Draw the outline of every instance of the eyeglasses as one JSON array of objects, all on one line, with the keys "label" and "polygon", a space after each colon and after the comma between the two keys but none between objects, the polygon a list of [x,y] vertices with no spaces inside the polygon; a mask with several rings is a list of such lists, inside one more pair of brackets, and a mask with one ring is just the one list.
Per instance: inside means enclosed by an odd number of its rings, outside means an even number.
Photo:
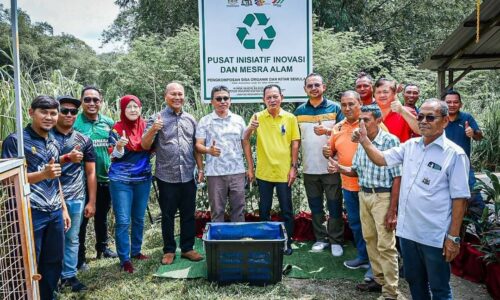
[{"label": "eyeglasses", "polygon": [[60,111],[61,114],[64,115],[68,115],[68,113],[74,116],[78,114],[78,109],[61,108]]},{"label": "eyeglasses", "polygon": [[215,100],[218,102],[222,102],[222,100],[227,101],[225,102],[229,101],[230,97],[226,96],[218,96],[220,97],[215,97]]},{"label": "eyeglasses", "polygon": [[436,120],[437,118],[441,118],[444,116],[427,115],[422,114],[418,114],[417,116],[417,120],[420,122],[422,122],[425,118],[426,122],[432,122]]},{"label": "eyeglasses", "polygon": [[323,84],[317,83],[313,83],[315,84],[307,84],[306,87],[307,89],[318,88]]},{"label": "eyeglasses", "polygon": [[101,101],[102,100],[96,97],[92,98],[93,97],[86,97],[84,98],[83,99],[84,103],[89,103],[94,102],[95,104],[99,104]]}]

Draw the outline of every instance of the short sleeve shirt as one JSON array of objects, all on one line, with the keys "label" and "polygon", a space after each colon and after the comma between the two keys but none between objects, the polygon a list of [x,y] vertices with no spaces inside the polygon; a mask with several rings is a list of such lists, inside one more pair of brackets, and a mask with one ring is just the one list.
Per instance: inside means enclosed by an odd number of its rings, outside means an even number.
[{"label": "short sleeve shirt", "polygon": [[266,109],[256,114],[259,122],[259,126],[256,131],[257,135],[257,157],[256,178],[271,182],[287,182],[288,176],[291,166],[291,143],[295,140],[300,140],[300,134],[296,117],[292,114],[281,109],[277,116],[273,117]]},{"label": "short sleeve shirt", "polygon": [[329,137],[325,135],[319,136],[314,133],[314,126],[318,125],[318,121],[321,121],[323,126],[331,129],[337,123],[344,119],[339,104],[325,98],[317,107],[312,106],[309,101],[300,105],[295,111],[294,114],[296,115],[300,130],[301,136],[302,164],[304,174],[328,174],[327,168],[328,162],[322,154],[322,147],[328,143]]},{"label": "short sleeve shirt", "polygon": [[[81,200],[79,201],[85,200],[86,190],[86,180],[83,163],[75,163],[69,162],[62,165],[62,173],[60,179],[65,200],[66,201]],[[69,153],[77,146],[79,146],[80,150],[83,154],[83,162],[95,162],[96,158],[94,148],[91,140],[86,136],[74,130],[66,135],[62,134],[54,128],[53,131],[54,136],[61,150],[61,155]]]},{"label": "short sleeve shirt", "polygon": [[213,112],[201,118],[197,126],[196,135],[196,139],[205,139],[205,147],[210,147],[215,140],[216,146],[221,149],[221,154],[218,158],[208,154],[205,157],[206,162],[205,167],[205,176],[219,176],[245,173],[245,168],[243,158],[242,140],[244,131],[246,126],[242,117],[231,112],[224,118],[219,117],[215,112]]},{"label": "short sleeve shirt", "polygon": [[475,119],[468,113],[459,111],[457,118],[453,121],[450,121],[445,129],[446,135],[448,139],[452,141],[463,149],[470,159],[471,147],[471,138],[467,137],[465,133],[466,125],[466,121],[468,124],[474,131],[479,131],[480,129]]},{"label": "short sleeve shirt", "polygon": [[388,167],[402,163],[402,175],[400,191],[396,235],[432,247],[442,248],[445,237],[451,223],[452,200],[458,198],[470,198],[470,193],[468,183],[469,161],[464,151],[443,134],[433,142],[425,146],[422,138],[413,138],[401,145],[384,151],[383,154]]},{"label": "short sleeve shirt", "polygon": [[386,116],[383,121],[389,132],[397,137],[400,141],[402,143],[406,141],[412,137],[413,131],[409,125],[400,114],[391,111]]},{"label": "short sleeve shirt", "polygon": [[[47,138],[41,137],[28,125],[23,131],[24,151],[27,167],[27,172],[32,173],[42,171],[52,158],[58,161],[60,154],[60,150],[51,132]],[[46,212],[51,212],[60,209],[62,205],[59,190],[59,179],[46,179],[30,185],[31,192],[29,196],[31,208]],[[14,158],[18,156],[17,143],[17,138],[16,134],[11,134],[3,141],[1,158]]]},{"label": "short sleeve shirt", "polygon": [[[359,128],[359,120],[352,123],[347,122],[347,120],[343,120],[343,121],[334,126],[332,134],[330,140],[330,146],[332,151],[334,155],[337,155],[338,161],[341,165],[349,167],[352,166],[352,162],[355,154],[357,150],[358,144],[351,141],[352,134],[356,128]],[[358,192],[359,190],[358,177],[351,177],[341,174],[342,183],[342,187],[346,190],[354,192]]]},{"label": "short sleeve shirt", "polygon": [[[159,112],[163,122],[163,127],[157,134],[153,143],[153,147],[156,154],[155,177],[165,182],[172,183],[183,183],[188,182],[194,179],[194,171],[196,163],[194,156],[194,151],[196,128],[197,123],[193,116],[183,111],[176,113],[169,107]],[[148,120],[145,132],[147,132],[159,115],[155,115]]]}]

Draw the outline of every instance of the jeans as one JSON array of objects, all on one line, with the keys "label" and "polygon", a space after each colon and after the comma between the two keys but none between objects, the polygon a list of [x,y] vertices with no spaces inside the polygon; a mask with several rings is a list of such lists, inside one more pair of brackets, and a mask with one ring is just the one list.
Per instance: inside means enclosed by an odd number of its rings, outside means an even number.
[{"label": "jeans", "polygon": [[404,238],[400,238],[400,242],[404,263],[404,276],[409,285],[411,293],[413,299],[424,300],[431,299],[436,300],[453,299],[450,284],[450,264],[445,261],[442,248],[438,248],[425,245]]},{"label": "jeans", "polygon": [[[94,224],[96,241],[95,250],[102,253],[107,247],[108,242],[107,225],[107,216],[111,208],[111,200],[108,183],[100,182],[97,183],[96,200],[96,208],[94,218]],[[79,239],[78,267],[82,265],[85,260],[86,251],[85,244],[87,224],[89,219],[84,217],[80,226]],[[88,204],[88,196],[85,203]]]},{"label": "jeans", "polygon": [[357,258],[363,261],[368,261],[368,256],[366,248],[366,244],[363,238],[360,217],[360,210],[358,192],[354,192],[342,189],[344,200],[345,207],[347,212],[347,216],[349,225],[353,234],[354,241],[357,251]]},{"label": "jeans", "polygon": [[[144,219],[150,192],[151,184],[151,180],[136,182],[130,182],[110,181],[110,191],[113,209],[115,216],[115,240],[117,253],[122,264],[127,261],[130,261],[130,257],[140,254],[143,239]],[[129,237],[129,227],[131,228]]]},{"label": "jeans", "polygon": [[288,183],[270,182],[258,179],[257,178],[260,199],[259,204],[259,212],[261,221],[270,221],[270,213],[272,205],[273,199],[273,192],[275,187],[276,189],[281,212],[281,216],[284,221],[285,228],[287,232],[288,236],[288,246],[290,246],[292,241],[291,239],[293,234],[294,226],[293,211],[291,193],[291,187],[288,186]]},{"label": "jeans", "polygon": [[168,183],[156,178],[159,191],[159,201],[162,217],[163,254],[176,252],[176,242],[174,236],[174,226],[175,214],[179,209],[180,221],[180,247],[182,252],[187,252],[193,249],[195,236],[196,232],[195,227],[195,210],[196,188],[194,180],[183,183]]},{"label": "jeans", "polygon": [[71,221],[71,228],[65,233],[64,244],[64,261],[61,276],[62,279],[67,279],[76,276],[77,274],[78,251],[79,247],[79,231],[81,222],[83,217],[84,203],[85,199],[77,199],[73,200],[67,200],[66,204]]},{"label": "jeans", "polygon": [[58,281],[61,275],[63,262],[64,240],[64,224],[62,216],[62,209],[50,212],[44,212],[32,208],[31,213],[34,235],[36,256],[38,272],[43,276],[39,282],[40,300],[50,300],[54,299],[54,291],[56,290]]}]

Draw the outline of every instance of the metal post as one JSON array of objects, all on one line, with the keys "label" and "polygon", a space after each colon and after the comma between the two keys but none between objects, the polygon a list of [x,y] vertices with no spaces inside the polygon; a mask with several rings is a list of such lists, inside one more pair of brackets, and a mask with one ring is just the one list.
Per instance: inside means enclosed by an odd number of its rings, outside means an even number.
[{"label": "metal post", "polygon": [[445,88],[445,70],[438,70],[437,87],[437,97],[440,98],[441,98]]},{"label": "metal post", "polygon": [[24,158],[24,152],[23,129],[23,119],[21,99],[20,86],[20,74],[19,51],[18,26],[17,0],[11,0],[11,19],[12,41],[13,54],[14,76],[15,108],[16,106],[16,128],[17,140],[18,158]]}]

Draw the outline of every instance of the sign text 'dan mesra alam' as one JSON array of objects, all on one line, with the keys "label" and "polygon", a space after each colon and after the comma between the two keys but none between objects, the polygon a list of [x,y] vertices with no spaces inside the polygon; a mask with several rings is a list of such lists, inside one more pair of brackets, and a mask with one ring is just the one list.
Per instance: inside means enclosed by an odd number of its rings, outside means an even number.
[{"label": "sign text 'dan mesra alam'", "polygon": [[311,0],[199,0],[200,32],[201,98],[206,102],[210,102],[210,92],[214,86],[223,85],[227,86],[230,90],[233,103],[254,102],[262,102],[262,92],[264,87],[269,84],[278,84],[282,89],[286,101],[303,101],[307,99],[303,87],[303,80],[312,70],[312,37]]}]

